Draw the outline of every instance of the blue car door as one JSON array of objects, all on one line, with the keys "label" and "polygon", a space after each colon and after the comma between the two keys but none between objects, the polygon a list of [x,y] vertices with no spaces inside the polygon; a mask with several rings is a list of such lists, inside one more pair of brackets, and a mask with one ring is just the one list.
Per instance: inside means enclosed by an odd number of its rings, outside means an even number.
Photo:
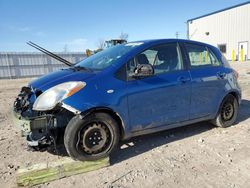
[{"label": "blue car door", "polygon": [[213,52],[207,47],[202,45],[185,43],[185,47],[189,61],[190,73],[192,80],[191,102],[190,111],[190,119],[195,119],[204,117],[205,118],[216,113],[219,102],[220,104],[221,96],[224,92],[226,82],[225,77],[226,75],[225,70]]},{"label": "blue car door", "polygon": [[[127,65],[127,70],[128,80],[127,84],[128,96],[128,105],[130,124],[132,132],[153,128],[160,126],[181,122],[189,119],[189,112],[191,92],[191,81],[189,72],[184,67],[180,49],[177,43],[170,43],[150,48],[139,54],[129,61]],[[133,74],[133,68],[138,64],[149,64],[153,65],[155,73],[153,76],[141,78],[134,78],[130,75]]]}]

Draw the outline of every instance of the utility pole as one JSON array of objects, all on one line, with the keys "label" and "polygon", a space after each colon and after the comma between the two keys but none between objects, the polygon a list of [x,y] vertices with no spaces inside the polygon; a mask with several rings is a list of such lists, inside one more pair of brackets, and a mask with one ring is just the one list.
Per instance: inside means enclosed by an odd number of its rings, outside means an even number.
[{"label": "utility pole", "polygon": [[68,51],[68,45],[66,43],[63,49],[63,52],[67,53]]},{"label": "utility pole", "polygon": [[177,30],[176,35],[177,40],[179,36],[179,32]]},{"label": "utility pole", "polygon": [[186,33],[187,36],[186,37],[189,41],[190,36],[189,38],[189,21],[183,23],[187,24],[186,25],[187,31],[187,35]]}]

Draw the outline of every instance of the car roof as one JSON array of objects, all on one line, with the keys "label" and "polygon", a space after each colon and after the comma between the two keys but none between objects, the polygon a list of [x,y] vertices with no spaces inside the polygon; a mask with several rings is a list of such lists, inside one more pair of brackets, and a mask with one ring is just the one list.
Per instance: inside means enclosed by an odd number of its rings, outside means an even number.
[{"label": "car roof", "polygon": [[134,41],[128,42],[131,43],[138,43],[136,42],[140,43],[141,42],[145,44],[158,44],[170,42],[179,42],[186,43],[184,42],[195,44],[209,46],[214,48],[215,47],[209,44],[197,41],[184,39],[173,39],[169,38],[171,39],[152,39],[146,40]]}]

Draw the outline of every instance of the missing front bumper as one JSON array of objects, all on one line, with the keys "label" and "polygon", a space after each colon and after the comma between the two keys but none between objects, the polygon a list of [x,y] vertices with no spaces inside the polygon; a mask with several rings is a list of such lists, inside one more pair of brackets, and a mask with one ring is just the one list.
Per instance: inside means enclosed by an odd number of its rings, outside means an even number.
[{"label": "missing front bumper", "polygon": [[24,118],[19,114],[13,110],[12,111],[12,120],[15,126],[19,128],[21,131],[21,135],[23,136],[27,136],[31,131],[30,120]]},{"label": "missing front bumper", "polygon": [[21,135],[24,136],[28,136],[30,133],[35,132],[43,133],[43,135],[45,131],[48,130],[48,126],[54,126],[53,117],[49,116],[38,117],[34,118],[29,118],[21,116],[22,115],[18,113],[14,110],[12,110],[12,118],[13,122],[21,131]]},{"label": "missing front bumper", "polygon": [[12,116],[13,122],[21,131],[21,136],[26,137],[27,143],[28,145],[32,147],[36,147],[42,145],[51,145],[53,141],[53,139],[49,128],[51,128],[50,126],[54,125],[53,120],[55,119],[51,116],[39,117],[30,119],[28,118],[23,117],[18,113],[13,110],[12,112]]}]

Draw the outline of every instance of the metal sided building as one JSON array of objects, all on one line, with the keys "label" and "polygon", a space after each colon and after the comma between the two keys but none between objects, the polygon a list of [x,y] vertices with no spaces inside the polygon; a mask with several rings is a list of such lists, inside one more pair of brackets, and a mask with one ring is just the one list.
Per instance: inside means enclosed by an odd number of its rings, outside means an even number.
[{"label": "metal sided building", "polygon": [[212,45],[218,47],[228,60],[237,60],[241,61],[250,60],[250,1],[230,7],[217,11],[201,16],[191,19],[187,21],[187,38],[191,40],[201,41]]}]

